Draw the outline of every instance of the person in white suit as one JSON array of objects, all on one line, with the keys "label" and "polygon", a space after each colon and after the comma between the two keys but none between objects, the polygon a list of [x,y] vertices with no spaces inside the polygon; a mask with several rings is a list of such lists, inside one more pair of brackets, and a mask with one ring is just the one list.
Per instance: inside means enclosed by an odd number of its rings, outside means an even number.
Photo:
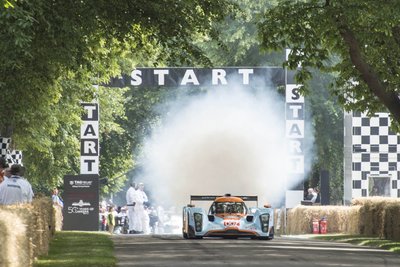
[{"label": "person in white suit", "polygon": [[127,217],[128,215],[128,225],[129,223],[128,233],[134,233],[135,215],[134,211],[135,201],[135,194],[136,190],[135,188],[135,184],[132,182],[130,185],[130,186],[126,193],[126,200],[128,212]]},{"label": "person in white suit", "polygon": [[148,202],[148,198],[144,190],[144,185],[143,183],[139,183],[138,188],[135,192],[134,197],[134,202],[136,203],[134,207],[135,216],[133,230],[137,233],[143,233],[147,234],[150,232],[149,219],[149,215],[147,209],[144,205]]}]

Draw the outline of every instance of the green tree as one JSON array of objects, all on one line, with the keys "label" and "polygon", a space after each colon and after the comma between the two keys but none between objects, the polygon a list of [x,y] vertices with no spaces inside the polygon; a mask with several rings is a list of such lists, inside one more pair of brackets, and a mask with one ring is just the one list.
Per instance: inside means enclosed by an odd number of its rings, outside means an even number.
[{"label": "green tree", "polygon": [[[296,68],[301,61],[302,67],[297,76],[299,83],[305,83],[311,76],[311,69],[316,68],[337,74],[331,92],[338,97],[340,103],[348,110],[368,111],[370,115],[378,111],[388,110],[393,118],[393,126],[399,127],[400,119],[400,105],[398,79],[399,74],[400,36],[400,2],[395,0],[381,1],[339,0],[335,1],[325,0],[313,0],[299,1],[283,0],[263,14],[263,20],[259,22],[260,35],[264,49],[274,49],[291,48],[292,52],[287,65],[292,68]],[[331,60],[333,56],[338,58],[337,63]]]},{"label": "green tree", "polygon": [[[124,138],[128,136],[124,128],[117,126],[125,120],[122,108],[125,90],[95,89],[92,84],[100,84],[108,81],[110,77],[119,75],[124,68],[132,68],[142,63],[141,59],[150,54],[153,61],[149,63],[154,65],[160,62],[187,62],[195,58],[202,61],[207,61],[198,48],[193,45],[193,39],[202,34],[216,35],[211,26],[214,21],[222,19],[233,7],[224,0],[152,1],[100,1],[94,0],[80,1],[9,0],[0,5],[0,101],[3,107],[0,113],[0,136],[12,137],[14,147],[24,151],[24,162],[28,171],[27,175],[37,185],[58,185],[64,174],[74,174],[78,173],[79,133],[81,111],[79,101],[89,102],[97,98],[102,108],[101,137],[101,176],[108,176],[114,186],[103,190],[117,190],[121,182],[117,178],[132,166],[131,155],[131,143]],[[127,142],[117,146],[112,141],[116,136]]]},{"label": "green tree", "polygon": [[315,150],[309,155],[313,164],[311,172],[308,178],[308,185],[305,187],[320,187],[320,181],[321,171],[329,171],[330,197],[330,204],[341,204],[343,200],[343,145],[343,109],[338,103],[337,98],[329,94],[328,88],[334,78],[332,75],[329,75],[313,70],[313,78],[310,82],[309,88],[310,92],[306,98],[307,100],[306,105],[307,113],[313,126],[314,132],[314,138]]},{"label": "green tree", "polygon": [[217,40],[212,40],[206,37],[198,40],[196,43],[206,53],[207,57],[211,59],[211,64],[217,66],[221,65],[230,66],[279,66],[283,63],[284,55],[283,51],[264,53],[260,52],[260,42],[257,36],[257,23],[260,19],[260,15],[273,6],[278,1],[264,0],[259,1],[245,0],[233,1],[239,8],[233,11],[231,15],[219,22],[214,24],[214,28],[220,33]]}]

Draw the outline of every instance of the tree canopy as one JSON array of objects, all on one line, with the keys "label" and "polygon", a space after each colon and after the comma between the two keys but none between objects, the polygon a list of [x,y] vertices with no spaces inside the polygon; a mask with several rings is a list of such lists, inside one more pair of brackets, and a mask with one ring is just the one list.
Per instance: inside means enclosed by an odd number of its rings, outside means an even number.
[{"label": "tree canopy", "polygon": [[398,129],[400,122],[400,91],[399,86],[400,64],[398,60],[400,53],[400,2],[395,0],[382,1],[338,0],[334,1],[326,0],[308,0],[300,1],[282,0],[275,6],[267,10],[263,15],[263,20],[259,22],[259,27],[262,47],[266,49],[274,49],[291,48],[292,52],[287,65],[294,69],[301,63],[302,68],[297,75],[299,83],[305,83],[311,76],[311,69],[316,68],[334,73],[336,77],[332,91],[347,110],[368,111],[370,115],[376,112],[388,111],[392,114],[394,126]]},{"label": "tree canopy", "polygon": [[[95,89],[93,85],[108,81],[111,76],[117,76],[125,69],[130,69],[143,64],[155,65],[164,62],[175,62],[188,63],[195,59],[207,65],[207,60],[193,43],[199,35],[217,36],[212,27],[212,23],[225,17],[233,7],[226,0],[199,0],[177,1],[156,0],[152,1],[122,1],[118,0],[104,1],[93,0],[83,1],[7,0],[0,5],[0,98],[2,105],[0,115],[0,136],[13,138],[13,147],[24,151],[24,163],[27,167],[27,176],[34,180],[35,185],[56,185],[60,183],[63,175],[79,173],[79,132],[81,111],[79,103],[92,101],[96,99],[101,103],[102,121],[100,125],[102,154],[100,164],[102,166],[100,176],[118,177],[132,165],[132,143],[127,141],[125,146],[114,147],[111,139],[118,135],[122,139],[128,135],[120,124],[125,118],[124,111],[125,91],[121,89],[107,91],[103,88]],[[117,181],[112,181],[115,185],[122,184]]]}]

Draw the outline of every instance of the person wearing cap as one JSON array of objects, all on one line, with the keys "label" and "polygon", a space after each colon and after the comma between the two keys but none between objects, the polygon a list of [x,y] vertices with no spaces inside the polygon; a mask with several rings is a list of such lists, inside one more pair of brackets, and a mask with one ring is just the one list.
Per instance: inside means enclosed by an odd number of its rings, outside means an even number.
[{"label": "person wearing cap", "polygon": [[28,203],[32,202],[33,196],[34,196],[31,185],[27,180],[22,177],[23,172],[24,170],[22,166],[18,164],[12,165],[10,170],[11,172],[11,176],[0,184],[0,205],[10,205],[17,204]]},{"label": "person wearing cap", "polygon": [[8,164],[6,159],[4,157],[0,157],[0,185],[7,177],[5,173],[7,168],[8,168]]}]

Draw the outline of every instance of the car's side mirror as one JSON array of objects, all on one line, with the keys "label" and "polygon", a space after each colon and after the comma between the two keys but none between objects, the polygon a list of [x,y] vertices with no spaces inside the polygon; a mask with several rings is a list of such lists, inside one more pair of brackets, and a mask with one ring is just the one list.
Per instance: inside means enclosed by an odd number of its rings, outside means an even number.
[{"label": "car's side mirror", "polygon": [[252,215],[247,215],[246,218],[247,222],[252,222],[254,218],[254,216]]},{"label": "car's side mirror", "polygon": [[213,222],[215,219],[214,215],[208,215],[208,220],[211,222]]}]

